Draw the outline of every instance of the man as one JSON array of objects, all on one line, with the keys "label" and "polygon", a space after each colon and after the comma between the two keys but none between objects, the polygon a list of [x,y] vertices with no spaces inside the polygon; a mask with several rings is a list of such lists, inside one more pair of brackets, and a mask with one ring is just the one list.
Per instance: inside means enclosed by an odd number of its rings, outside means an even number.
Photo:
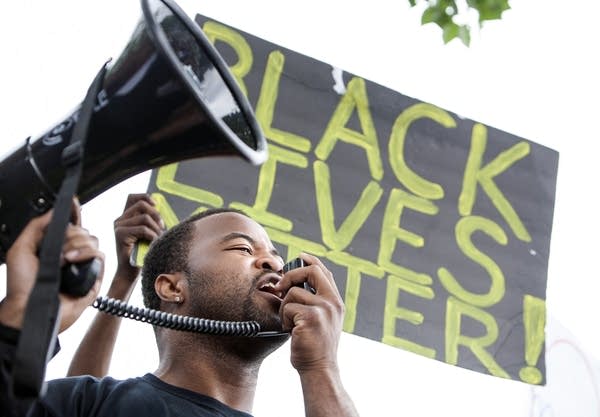
[{"label": "man", "polygon": [[[318,259],[307,254],[301,256],[308,265],[282,275],[283,260],[277,253],[265,231],[260,225],[240,212],[229,210],[213,210],[194,216],[164,233],[153,243],[144,263],[142,284],[146,306],[172,313],[212,319],[235,321],[257,320],[263,330],[288,330],[291,337],[291,362],[300,376],[307,416],[357,416],[356,411],[341,382],[336,356],[343,316],[343,304],[331,274]],[[284,343],[289,336],[266,338],[229,337],[191,333],[156,327],[156,337],[160,358],[157,370],[140,378],[118,381],[107,377],[100,380],[90,377],[69,378],[51,382],[46,397],[36,404],[32,415],[105,416],[248,416],[252,409],[259,368],[264,358]],[[315,289],[315,294],[295,286],[306,282]]]}]

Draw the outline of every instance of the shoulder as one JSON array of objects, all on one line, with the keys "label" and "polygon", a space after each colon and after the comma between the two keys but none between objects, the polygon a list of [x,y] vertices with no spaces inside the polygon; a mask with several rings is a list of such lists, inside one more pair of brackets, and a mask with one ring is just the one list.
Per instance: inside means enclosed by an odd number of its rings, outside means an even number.
[{"label": "shoulder", "polygon": [[91,376],[77,376],[48,381],[46,394],[42,401],[44,407],[55,411],[56,415],[96,415],[99,410],[104,408],[108,405],[133,403],[143,395],[147,399],[147,390],[152,388],[147,384],[143,383],[142,378],[134,378],[122,380],[118,380],[110,377],[98,378]]},{"label": "shoulder", "polygon": [[118,380],[111,377],[98,378],[93,376],[86,375],[84,376],[66,377],[53,380],[47,383],[48,390],[48,394],[67,392],[99,392],[112,390],[123,384],[127,384],[129,380]]},{"label": "shoulder", "polygon": [[151,374],[147,374],[142,377],[120,380],[109,377],[105,377],[101,379],[89,376],[63,378],[49,382],[47,393],[43,401],[43,407],[52,411],[53,415],[68,416],[126,417],[135,416],[195,416],[199,417],[219,415],[231,417],[253,417],[248,414],[231,408],[212,398],[168,384]]}]

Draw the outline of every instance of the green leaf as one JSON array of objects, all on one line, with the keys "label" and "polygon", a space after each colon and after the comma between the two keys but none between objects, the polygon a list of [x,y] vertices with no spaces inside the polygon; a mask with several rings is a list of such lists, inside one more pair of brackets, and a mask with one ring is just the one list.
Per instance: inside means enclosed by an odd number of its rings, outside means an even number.
[{"label": "green leaf", "polygon": [[434,7],[429,7],[423,12],[421,20],[421,24],[433,23],[437,23],[439,24],[440,19],[442,16],[442,14],[439,9],[438,9]]},{"label": "green leaf", "polygon": [[494,20],[501,19],[502,13],[510,8],[506,0],[499,2],[492,7],[480,11],[480,15],[479,19],[480,21],[489,20]]},{"label": "green leaf", "polygon": [[486,20],[494,20],[501,19],[502,13],[506,10],[510,10],[509,0],[467,0],[467,4],[472,8],[476,9],[479,14],[479,21],[482,22]]},{"label": "green leaf", "polygon": [[[421,24],[434,23],[442,29],[442,36],[445,44],[458,37],[464,45],[469,46],[471,38],[471,28],[467,25],[459,25],[455,23],[453,19],[459,14],[456,6],[456,0],[422,0],[427,6],[421,17]],[[510,9],[509,0],[465,0],[469,8],[477,10],[479,15],[479,24],[482,25],[482,22],[489,20],[501,19],[502,13],[506,10]],[[415,6],[418,0],[408,0],[411,6]]]},{"label": "green leaf", "polygon": [[448,22],[443,28],[443,39],[446,44],[459,35],[459,26],[453,22]]},{"label": "green leaf", "polygon": [[470,29],[469,27],[465,25],[461,25],[459,29],[458,36],[463,43],[467,48],[470,44]]}]

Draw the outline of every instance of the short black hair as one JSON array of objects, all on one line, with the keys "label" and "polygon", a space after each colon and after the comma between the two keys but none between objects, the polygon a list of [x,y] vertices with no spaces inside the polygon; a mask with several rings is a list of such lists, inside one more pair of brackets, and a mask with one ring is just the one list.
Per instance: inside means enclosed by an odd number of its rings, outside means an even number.
[{"label": "short black hair", "polygon": [[154,286],[155,280],[160,274],[167,273],[183,272],[188,273],[188,259],[190,243],[193,237],[194,223],[201,219],[215,214],[226,213],[236,213],[249,217],[243,211],[231,208],[210,208],[187,218],[165,232],[154,241],[152,243],[144,259],[142,270],[142,292],[144,305],[148,308],[159,310],[160,304],[160,299],[156,293]]}]

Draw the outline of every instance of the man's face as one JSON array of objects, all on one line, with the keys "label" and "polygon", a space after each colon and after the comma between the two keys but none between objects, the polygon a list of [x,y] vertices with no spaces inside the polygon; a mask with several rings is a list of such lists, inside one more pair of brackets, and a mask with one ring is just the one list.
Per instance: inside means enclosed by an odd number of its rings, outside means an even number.
[{"label": "man's face", "polygon": [[256,320],[261,326],[261,330],[281,330],[281,322],[278,311],[281,301],[279,294],[273,294],[272,287],[280,278],[283,261],[275,249],[265,230],[257,223],[248,217],[235,213],[226,212],[208,216],[195,222],[194,238],[190,246],[188,262],[192,300],[191,315],[218,320],[241,321]]}]

